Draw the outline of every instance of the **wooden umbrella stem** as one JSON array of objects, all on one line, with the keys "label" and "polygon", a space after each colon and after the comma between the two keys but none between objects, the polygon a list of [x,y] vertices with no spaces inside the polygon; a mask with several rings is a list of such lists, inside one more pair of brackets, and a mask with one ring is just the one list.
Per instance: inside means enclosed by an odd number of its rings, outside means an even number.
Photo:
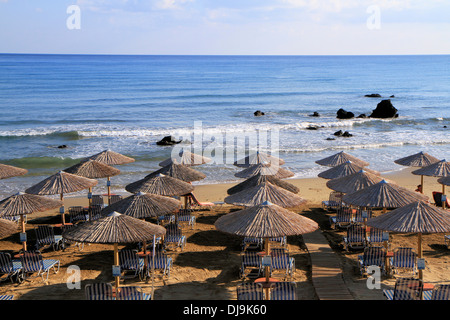
[{"label": "wooden umbrella stem", "polygon": [[[418,236],[418,257],[420,260],[423,256],[422,241],[422,233],[419,233]],[[423,270],[419,269],[419,279],[422,280],[423,280]]]},{"label": "wooden umbrella stem", "polygon": [[[118,246],[118,243],[115,243],[114,246],[114,264],[115,266],[119,266]],[[115,279],[116,294],[118,293],[119,283],[119,276],[116,276]]]}]

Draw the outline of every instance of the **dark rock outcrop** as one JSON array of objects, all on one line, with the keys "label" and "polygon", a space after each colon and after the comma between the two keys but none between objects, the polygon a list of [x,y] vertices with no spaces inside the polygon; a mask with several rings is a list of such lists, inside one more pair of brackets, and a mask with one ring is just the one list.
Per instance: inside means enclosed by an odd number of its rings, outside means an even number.
[{"label": "dark rock outcrop", "polygon": [[381,98],[381,95],[379,94],[368,94],[366,95],[365,96],[365,97],[376,98]]},{"label": "dark rock outcrop", "polygon": [[259,110],[258,110],[254,112],[254,116],[261,116],[265,114],[265,113]]},{"label": "dark rock outcrop", "polygon": [[340,119],[349,119],[354,118],[354,113],[346,111],[342,108],[337,111],[337,118]]},{"label": "dark rock outcrop", "polygon": [[373,118],[394,118],[398,117],[398,110],[392,105],[391,100],[387,99],[389,100],[382,100],[372,112],[372,114],[368,117]]},{"label": "dark rock outcrop", "polygon": [[320,115],[316,110],[314,113],[309,116],[313,117],[320,117]]},{"label": "dark rock outcrop", "polygon": [[175,138],[171,136],[165,136],[164,138],[157,142],[156,143],[157,145],[161,145],[164,146],[177,144],[181,142],[181,140],[175,140]]}]

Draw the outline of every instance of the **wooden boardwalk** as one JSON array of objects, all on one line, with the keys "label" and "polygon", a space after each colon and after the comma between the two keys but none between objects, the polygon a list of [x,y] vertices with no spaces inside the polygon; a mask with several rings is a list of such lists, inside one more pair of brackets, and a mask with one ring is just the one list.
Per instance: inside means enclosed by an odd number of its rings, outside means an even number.
[{"label": "wooden boardwalk", "polygon": [[303,235],[304,242],[308,249],[310,255],[312,270],[312,280],[317,296],[320,300],[354,300],[343,279],[343,274],[339,259],[329,245],[327,240],[320,230],[315,231],[315,232]]}]

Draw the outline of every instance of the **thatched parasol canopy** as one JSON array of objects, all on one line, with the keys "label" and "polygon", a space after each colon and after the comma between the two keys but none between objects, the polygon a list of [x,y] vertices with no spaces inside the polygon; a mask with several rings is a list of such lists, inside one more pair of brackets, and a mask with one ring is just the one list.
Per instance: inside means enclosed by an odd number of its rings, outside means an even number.
[{"label": "thatched parasol canopy", "polygon": [[318,229],[318,224],[314,221],[284,208],[266,201],[266,202],[246,209],[230,213],[223,216],[218,219],[215,224],[215,228],[223,232],[242,236],[268,238],[275,237],[295,235],[305,234],[314,231]]},{"label": "thatched parasol canopy", "polygon": [[[365,168],[355,173],[347,175],[342,177],[329,180],[326,184],[328,188],[338,192],[349,194],[360,190],[375,184],[383,180],[381,176],[368,172]],[[392,183],[392,181],[388,181]]]},{"label": "thatched parasol canopy", "polygon": [[450,232],[450,212],[447,211],[423,201],[416,201],[387,213],[368,220],[367,225],[383,230],[387,231],[403,233],[443,233]]},{"label": "thatched parasol canopy", "polygon": [[169,196],[178,196],[188,194],[194,190],[194,186],[188,183],[178,179],[168,176],[161,174],[157,174],[156,176],[142,179],[135,182],[129,184],[125,187],[126,191],[133,193],[137,193],[139,192],[155,194]]},{"label": "thatched parasol canopy", "polygon": [[425,201],[429,198],[421,194],[404,188],[394,183],[390,183],[385,180],[383,180],[373,185],[350,194],[345,195],[342,200],[347,204],[363,207],[384,208],[398,208],[407,205],[407,204],[421,200]]},{"label": "thatched parasol canopy", "polygon": [[[333,167],[318,174],[318,178],[319,177],[326,179],[335,179],[350,175],[362,170],[364,168],[363,167],[357,164],[350,161],[348,161]],[[364,169],[365,171],[375,175],[380,175],[380,173],[376,171],[365,168]]]},{"label": "thatched parasol canopy", "polygon": [[[421,201],[417,201],[409,204],[377,217],[368,220],[367,225],[383,230],[387,231],[403,233],[418,233],[418,258],[422,258],[423,253],[422,242],[422,234],[435,233],[443,233],[450,232],[450,213],[445,210]],[[419,268],[419,279],[423,279],[423,270]]]},{"label": "thatched parasol canopy", "polygon": [[93,186],[97,185],[98,181],[91,179],[68,173],[63,171],[59,171],[59,172],[47,178],[33,186],[25,190],[25,192],[30,194],[45,195],[62,194],[75,192],[83,190]]},{"label": "thatched parasol canopy", "polygon": [[0,164],[0,179],[5,179],[26,174],[28,171],[28,170],[21,168],[20,168],[13,166],[2,164]]},{"label": "thatched parasol canopy", "polygon": [[249,178],[261,173],[263,175],[270,175],[280,179],[288,178],[294,176],[294,173],[277,165],[273,165],[265,163],[260,163],[258,164],[252,165],[241,171],[235,174],[236,177],[243,178]]},{"label": "thatched parasol canopy", "polygon": [[445,186],[450,186],[450,176],[444,176],[446,177],[442,177],[437,180],[438,182],[439,183]]},{"label": "thatched parasol canopy", "polygon": [[16,233],[18,228],[16,223],[12,221],[4,219],[0,219],[0,238],[4,238]]},{"label": "thatched parasol canopy", "polygon": [[100,243],[104,244],[125,243],[134,243],[151,240],[154,235],[159,236],[163,236],[166,232],[165,228],[133,217],[115,212],[113,212],[96,220],[86,222],[63,232],[63,236],[66,240],[87,243]]},{"label": "thatched parasol canopy", "polygon": [[436,177],[440,177],[449,176],[450,174],[450,163],[448,162],[444,159],[444,160],[439,161],[425,167],[412,171],[412,174],[416,175],[420,175]]},{"label": "thatched parasol canopy", "polygon": [[192,166],[201,165],[210,162],[211,160],[210,158],[199,155],[183,149],[177,155],[173,155],[169,158],[159,163],[159,166],[164,167],[173,163],[181,164],[187,166]]},{"label": "thatched parasol canopy", "polygon": [[277,178],[272,176],[259,173],[228,189],[227,192],[230,195],[258,185],[265,182],[269,182],[277,186],[287,190],[293,193],[299,193],[299,188],[292,184],[283,180]]},{"label": "thatched parasol canopy", "polygon": [[226,197],[224,200],[225,203],[243,206],[253,206],[258,205],[266,201],[268,201],[272,203],[285,208],[297,206],[305,203],[306,200],[297,195],[282,188],[278,187],[274,185],[269,182],[265,182],[250,188]]},{"label": "thatched parasol canopy", "polygon": [[23,214],[31,214],[35,212],[40,212],[60,207],[62,205],[62,201],[52,199],[37,195],[19,192],[19,193],[13,195],[0,201],[0,217],[11,216],[17,216]]},{"label": "thatched parasol canopy", "polygon": [[240,167],[248,167],[253,165],[262,164],[260,163],[272,164],[275,166],[279,166],[285,164],[285,161],[277,157],[270,155],[269,154],[257,151],[252,153],[248,156],[238,160],[234,162],[234,165]]},{"label": "thatched parasol canopy", "polygon": [[330,156],[316,161],[317,164],[325,166],[333,167],[344,163],[348,161],[350,161],[357,165],[361,167],[364,167],[369,165],[369,163],[349,154],[342,151]]},{"label": "thatched parasol canopy", "polygon": [[120,170],[96,160],[86,160],[62,171],[80,176],[92,179],[111,177],[119,174]]},{"label": "thatched parasol canopy", "polygon": [[430,165],[439,161],[440,160],[424,152],[420,152],[415,154],[395,160],[394,163],[405,166],[412,167],[424,167]]},{"label": "thatched parasol canopy", "polygon": [[181,207],[181,202],[173,198],[164,196],[139,192],[116,202],[108,206],[102,210],[102,215],[107,215],[115,211],[135,218],[141,219],[149,217],[153,217],[174,212]]},{"label": "thatched parasol canopy", "polygon": [[84,160],[95,160],[102,163],[109,165],[119,165],[124,164],[131,163],[135,161],[136,160],[132,158],[110,150],[105,150],[101,152],[87,158]]},{"label": "thatched parasol canopy", "polygon": [[159,174],[163,174],[183,181],[188,182],[198,181],[206,178],[206,175],[203,173],[190,167],[172,162],[172,163],[156,171],[149,174],[144,178],[150,178]]}]

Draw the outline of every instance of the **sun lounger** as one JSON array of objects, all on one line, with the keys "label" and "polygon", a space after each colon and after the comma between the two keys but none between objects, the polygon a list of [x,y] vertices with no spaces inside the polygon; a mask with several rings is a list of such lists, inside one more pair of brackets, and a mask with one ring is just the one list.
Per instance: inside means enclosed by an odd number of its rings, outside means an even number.
[{"label": "sun lounger", "polygon": [[384,241],[383,237],[383,233],[387,233],[386,234],[388,238],[388,233],[383,231],[383,230],[371,227],[367,236],[367,245],[372,246],[379,246],[387,242],[389,248],[389,241]]},{"label": "sun lounger", "polygon": [[429,291],[424,291],[424,300],[450,300],[450,285],[448,284],[438,284],[434,286],[433,290]]},{"label": "sun lounger", "polygon": [[353,223],[358,224],[363,224],[366,220],[371,218],[372,216],[372,210],[368,209],[357,208],[353,216]]},{"label": "sun lounger", "polygon": [[242,245],[242,251],[255,249],[257,250],[261,250],[263,246],[263,240],[262,238],[252,237],[244,237],[244,238],[241,245]]},{"label": "sun lounger", "polygon": [[342,202],[342,193],[333,191],[333,192],[330,193],[329,198],[328,200],[324,201],[322,201],[322,208],[328,211],[334,211],[341,207],[343,203]]},{"label": "sun lounger", "polygon": [[17,260],[12,260],[11,256],[9,253],[5,252],[0,252],[0,273],[4,275],[5,275],[5,280],[10,279],[12,283],[13,282],[16,281],[20,283],[23,281],[23,268],[21,262]]},{"label": "sun lounger", "polygon": [[88,210],[89,220],[90,221],[96,220],[100,218],[102,216],[101,212],[103,207],[100,205],[91,205]]},{"label": "sun lounger", "polygon": [[69,218],[69,222],[73,224],[75,224],[79,222],[85,222],[89,220],[89,215],[87,211],[84,207],[80,206],[72,206],[68,208]]},{"label": "sun lounger", "polygon": [[215,204],[212,202],[201,202],[197,199],[193,193],[190,193],[186,195],[188,198],[188,203],[190,207],[190,208],[195,209],[202,209],[202,208],[210,210],[214,207]]},{"label": "sun lounger", "polygon": [[116,194],[114,195],[110,195],[110,204],[112,204],[119,201],[123,199],[124,198],[120,195],[116,195]]},{"label": "sun lounger", "polygon": [[[432,193],[433,198],[435,202],[435,205],[439,207],[442,207],[442,192],[434,191]],[[445,207],[446,209],[450,208],[450,202],[448,198],[446,197],[445,203]]]},{"label": "sun lounger", "polygon": [[273,251],[271,254],[271,264],[270,269],[271,275],[272,275],[274,271],[283,271],[286,279],[291,278],[293,277],[295,270],[295,260],[292,256],[291,258],[288,253],[280,253],[282,252],[276,253],[276,255]]},{"label": "sun lounger", "polygon": [[194,215],[192,215],[193,210],[189,209],[180,209],[177,214],[176,218],[174,219],[181,225],[187,224],[192,227],[190,228],[192,229],[194,228],[195,222],[196,219]]},{"label": "sun lounger", "polygon": [[400,278],[396,280],[394,289],[383,289],[383,295],[389,300],[420,300],[423,290],[423,281],[419,279],[411,278]]},{"label": "sun lounger", "polygon": [[94,283],[92,284],[87,284],[85,287],[85,296],[87,300],[114,300],[113,291],[112,285],[109,283]]},{"label": "sun lounger", "polygon": [[[124,274],[123,274],[122,278],[130,277],[133,278],[138,276],[142,278],[144,265],[144,260],[138,256],[137,250],[123,249],[119,251],[119,263],[121,270]],[[130,276],[126,276],[125,273],[130,272],[133,274]]]},{"label": "sun lounger", "polygon": [[287,238],[288,237],[284,236],[283,237],[269,238],[269,242],[271,243],[271,246],[279,246],[285,248],[287,245]]},{"label": "sun lounger", "polygon": [[262,285],[258,283],[242,283],[237,286],[237,300],[262,300],[264,299],[264,295]]},{"label": "sun lounger", "polygon": [[163,276],[167,276],[168,279],[170,276],[170,271],[173,264],[173,259],[162,252],[155,252],[154,263],[153,265],[153,256],[151,251],[147,257],[147,276],[151,276],[152,267],[155,271],[158,270],[162,271]]},{"label": "sun lounger", "polygon": [[297,287],[295,282],[277,282],[272,284],[271,283],[270,294],[270,300],[297,300]]},{"label": "sun lounger", "polygon": [[0,295],[0,300],[13,300],[14,296],[15,295]]},{"label": "sun lounger", "polygon": [[385,274],[385,266],[386,252],[383,247],[365,247],[363,255],[358,255],[358,259],[361,275],[367,275],[368,267],[375,266],[379,267],[381,272]]},{"label": "sun lounger", "polygon": [[256,271],[256,273],[255,277],[259,276],[261,272],[261,263],[262,257],[257,252],[245,251],[242,255],[241,259],[240,278],[244,278]]},{"label": "sun lounger", "polygon": [[43,247],[48,246],[53,248],[53,250],[64,249],[64,243],[63,239],[61,235],[56,235],[54,234],[54,230],[52,226],[44,225],[42,225],[35,228],[36,242],[36,250],[40,250]]},{"label": "sun lounger", "polygon": [[[22,253],[21,257],[21,261],[23,269],[24,279],[26,279],[28,273],[37,273],[37,276],[41,275],[42,279],[46,281],[48,280],[50,269],[53,269],[54,273],[58,273],[60,266],[60,261],[53,259],[43,259],[42,255],[37,251],[35,252],[27,251]],[[47,277],[44,279],[44,275]]]},{"label": "sun lounger", "polygon": [[347,236],[343,238],[344,242],[344,249],[349,252],[349,249],[361,249],[365,248],[366,244],[366,232],[364,227],[357,225],[351,225],[347,230]]},{"label": "sun lounger", "polygon": [[119,292],[117,293],[116,298],[118,300],[148,300],[152,299],[150,294],[143,293],[142,288],[139,286],[125,286],[119,288]]},{"label": "sun lounger", "polygon": [[391,269],[394,274],[407,273],[411,273],[416,276],[417,272],[417,255],[413,248],[405,247],[401,247],[394,250],[394,254],[391,260]]},{"label": "sun lounger", "polygon": [[335,229],[340,228],[348,228],[352,223],[353,211],[354,210],[348,207],[340,207],[342,208],[338,208],[336,212],[336,216],[334,216],[330,217],[330,223],[331,227]]},{"label": "sun lounger", "polygon": [[164,240],[164,247],[165,249],[172,248],[176,248],[180,247],[182,252],[186,243],[186,238],[182,233],[181,229],[179,228],[177,224],[170,224],[166,226],[166,234]]},{"label": "sun lounger", "polygon": [[104,200],[102,195],[92,195],[91,201],[91,205],[98,205],[102,207],[104,207]]}]

